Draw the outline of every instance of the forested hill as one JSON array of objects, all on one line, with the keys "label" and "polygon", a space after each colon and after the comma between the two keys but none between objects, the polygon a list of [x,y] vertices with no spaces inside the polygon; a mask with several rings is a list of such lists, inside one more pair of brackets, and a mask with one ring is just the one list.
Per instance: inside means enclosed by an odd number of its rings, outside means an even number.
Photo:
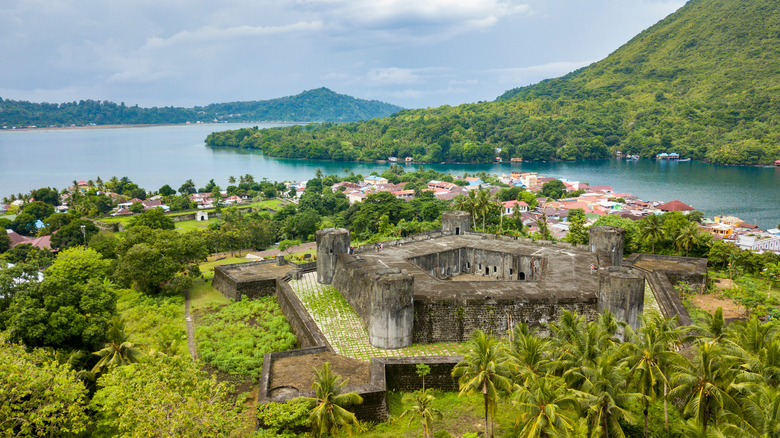
[{"label": "forested hill", "polygon": [[373,160],[396,156],[412,156],[419,161],[490,162],[499,154],[505,161],[516,156],[525,160],[578,159],[606,157],[617,151],[651,157],[662,152],[676,152],[685,157],[729,164],[768,164],[780,157],[780,4],[777,0],[692,0],[680,10],[643,32],[603,60],[558,79],[508,91],[494,102],[421,110],[405,110],[388,117],[354,124],[299,127],[211,135],[208,144],[260,148],[265,154],[287,157],[327,158],[341,160]]},{"label": "forested hill", "polygon": [[222,121],[235,122],[264,121],[318,122],[322,121],[335,122],[354,121],[386,116],[398,111],[401,107],[373,100],[363,100],[336,93],[326,88],[321,88],[302,92],[298,95],[269,100],[224,103],[192,108],[166,107],[143,108],[105,101],[84,100],[77,102],[55,104],[8,100],[0,99],[0,126],[10,127],[47,126],[134,124],[167,124]]}]

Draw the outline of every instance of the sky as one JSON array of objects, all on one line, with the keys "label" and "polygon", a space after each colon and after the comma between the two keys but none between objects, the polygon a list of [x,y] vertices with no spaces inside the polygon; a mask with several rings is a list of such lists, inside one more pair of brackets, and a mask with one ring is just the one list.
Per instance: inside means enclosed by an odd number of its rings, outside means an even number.
[{"label": "sky", "polygon": [[493,100],[507,90],[559,76],[602,59],[642,31],[684,5],[682,0],[191,0],[0,0],[0,98],[55,103],[92,99],[143,106],[192,106],[223,102],[272,99],[322,87],[359,98],[380,100],[412,109]]}]

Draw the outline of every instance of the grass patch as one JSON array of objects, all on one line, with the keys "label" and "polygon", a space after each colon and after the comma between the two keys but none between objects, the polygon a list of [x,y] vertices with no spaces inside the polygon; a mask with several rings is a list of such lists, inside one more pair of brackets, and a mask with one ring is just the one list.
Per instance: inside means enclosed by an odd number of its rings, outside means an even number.
[{"label": "grass patch", "polygon": [[229,264],[244,263],[254,261],[241,257],[230,257],[219,260],[214,260],[206,262],[201,263],[199,267],[204,279],[208,280],[213,278],[214,274],[214,267]]},{"label": "grass patch", "polygon": [[218,221],[220,219],[212,217],[205,221],[189,220],[185,221],[175,222],[175,230],[182,232],[189,232],[200,229],[206,229],[209,225]]},{"label": "grass patch", "polygon": [[159,351],[167,351],[174,354],[187,354],[187,340],[185,320],[184,298],[180,296],[149,296],[134,290],[123,290],[118,294],[117,305],[117,310],[124,320],[126,332],[134,343],[139,344],[145,352],[149,354],[152,350]]},{"label": "grass patch", "polygon": [[[481,395],[458,397],[458,393],[450,392],[432,391],[436,398],[432,406],[443,414],[443,419],[433,421],[432,434],[444,430],[456,438],[467,433],[475,433],[484,432],[484,402]],[[401,414],[411,406],[412,402],[403,396],[407,393],[395,392],[388,392],[387,399],[390,417],[387,422],[378,424],[369,430],[354,435],[360,437],[418,437],[422,435],[422,429],[419,421],[415,419],[409,424],[409,418],[399,418]],[[496,412],[494,431],[496,437],[515,437],[514,426],[515,411],[508,400],[500,400]]]},{"label": "grass patch", "polygon": [[265,353],[288,350],[296,346],[297,340],[274,297],[265,297],[252,300],[245,299],[226,305],[212,303],[198,312],[195,334],[200,356],[206,363],[225,373],[249,376],[256,380],[260,374]]},{"label": "grass patch", "polygon": [[216,305],[223,305],[230,304],[232,301],[217,290],[212,287],[211,282],[206,281],[195,283],[190,290],[191,309],[200,309]]}]

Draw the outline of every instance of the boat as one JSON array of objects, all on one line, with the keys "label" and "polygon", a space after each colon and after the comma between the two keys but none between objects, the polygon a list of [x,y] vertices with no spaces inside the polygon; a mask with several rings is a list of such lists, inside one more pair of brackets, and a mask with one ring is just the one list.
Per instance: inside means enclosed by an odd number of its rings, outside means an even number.
[{"label": "boat", "polygon": [[638,155],[627,155],[626,158],[628,160],[637,160],[641,157]]},{"label": "boat", "polygon": [[683,159],[679,159],[678,162],[684,162],[691,161],[691,158],[687,158]]}]

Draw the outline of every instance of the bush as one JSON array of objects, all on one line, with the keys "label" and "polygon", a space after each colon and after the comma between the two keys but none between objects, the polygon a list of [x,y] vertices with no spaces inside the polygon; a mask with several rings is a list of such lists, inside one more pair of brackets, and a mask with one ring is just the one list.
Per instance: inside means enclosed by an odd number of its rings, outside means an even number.
[{"label": "bush", "polygon": [[309,414],[310,407],[308,402],[294,400],[290,400],[285,403],[273,403],[273,402],[258,404],[257,411],[258,425],[266,431],[270,436],[294,436],[298,434],[306,432],[310,427]]}]

